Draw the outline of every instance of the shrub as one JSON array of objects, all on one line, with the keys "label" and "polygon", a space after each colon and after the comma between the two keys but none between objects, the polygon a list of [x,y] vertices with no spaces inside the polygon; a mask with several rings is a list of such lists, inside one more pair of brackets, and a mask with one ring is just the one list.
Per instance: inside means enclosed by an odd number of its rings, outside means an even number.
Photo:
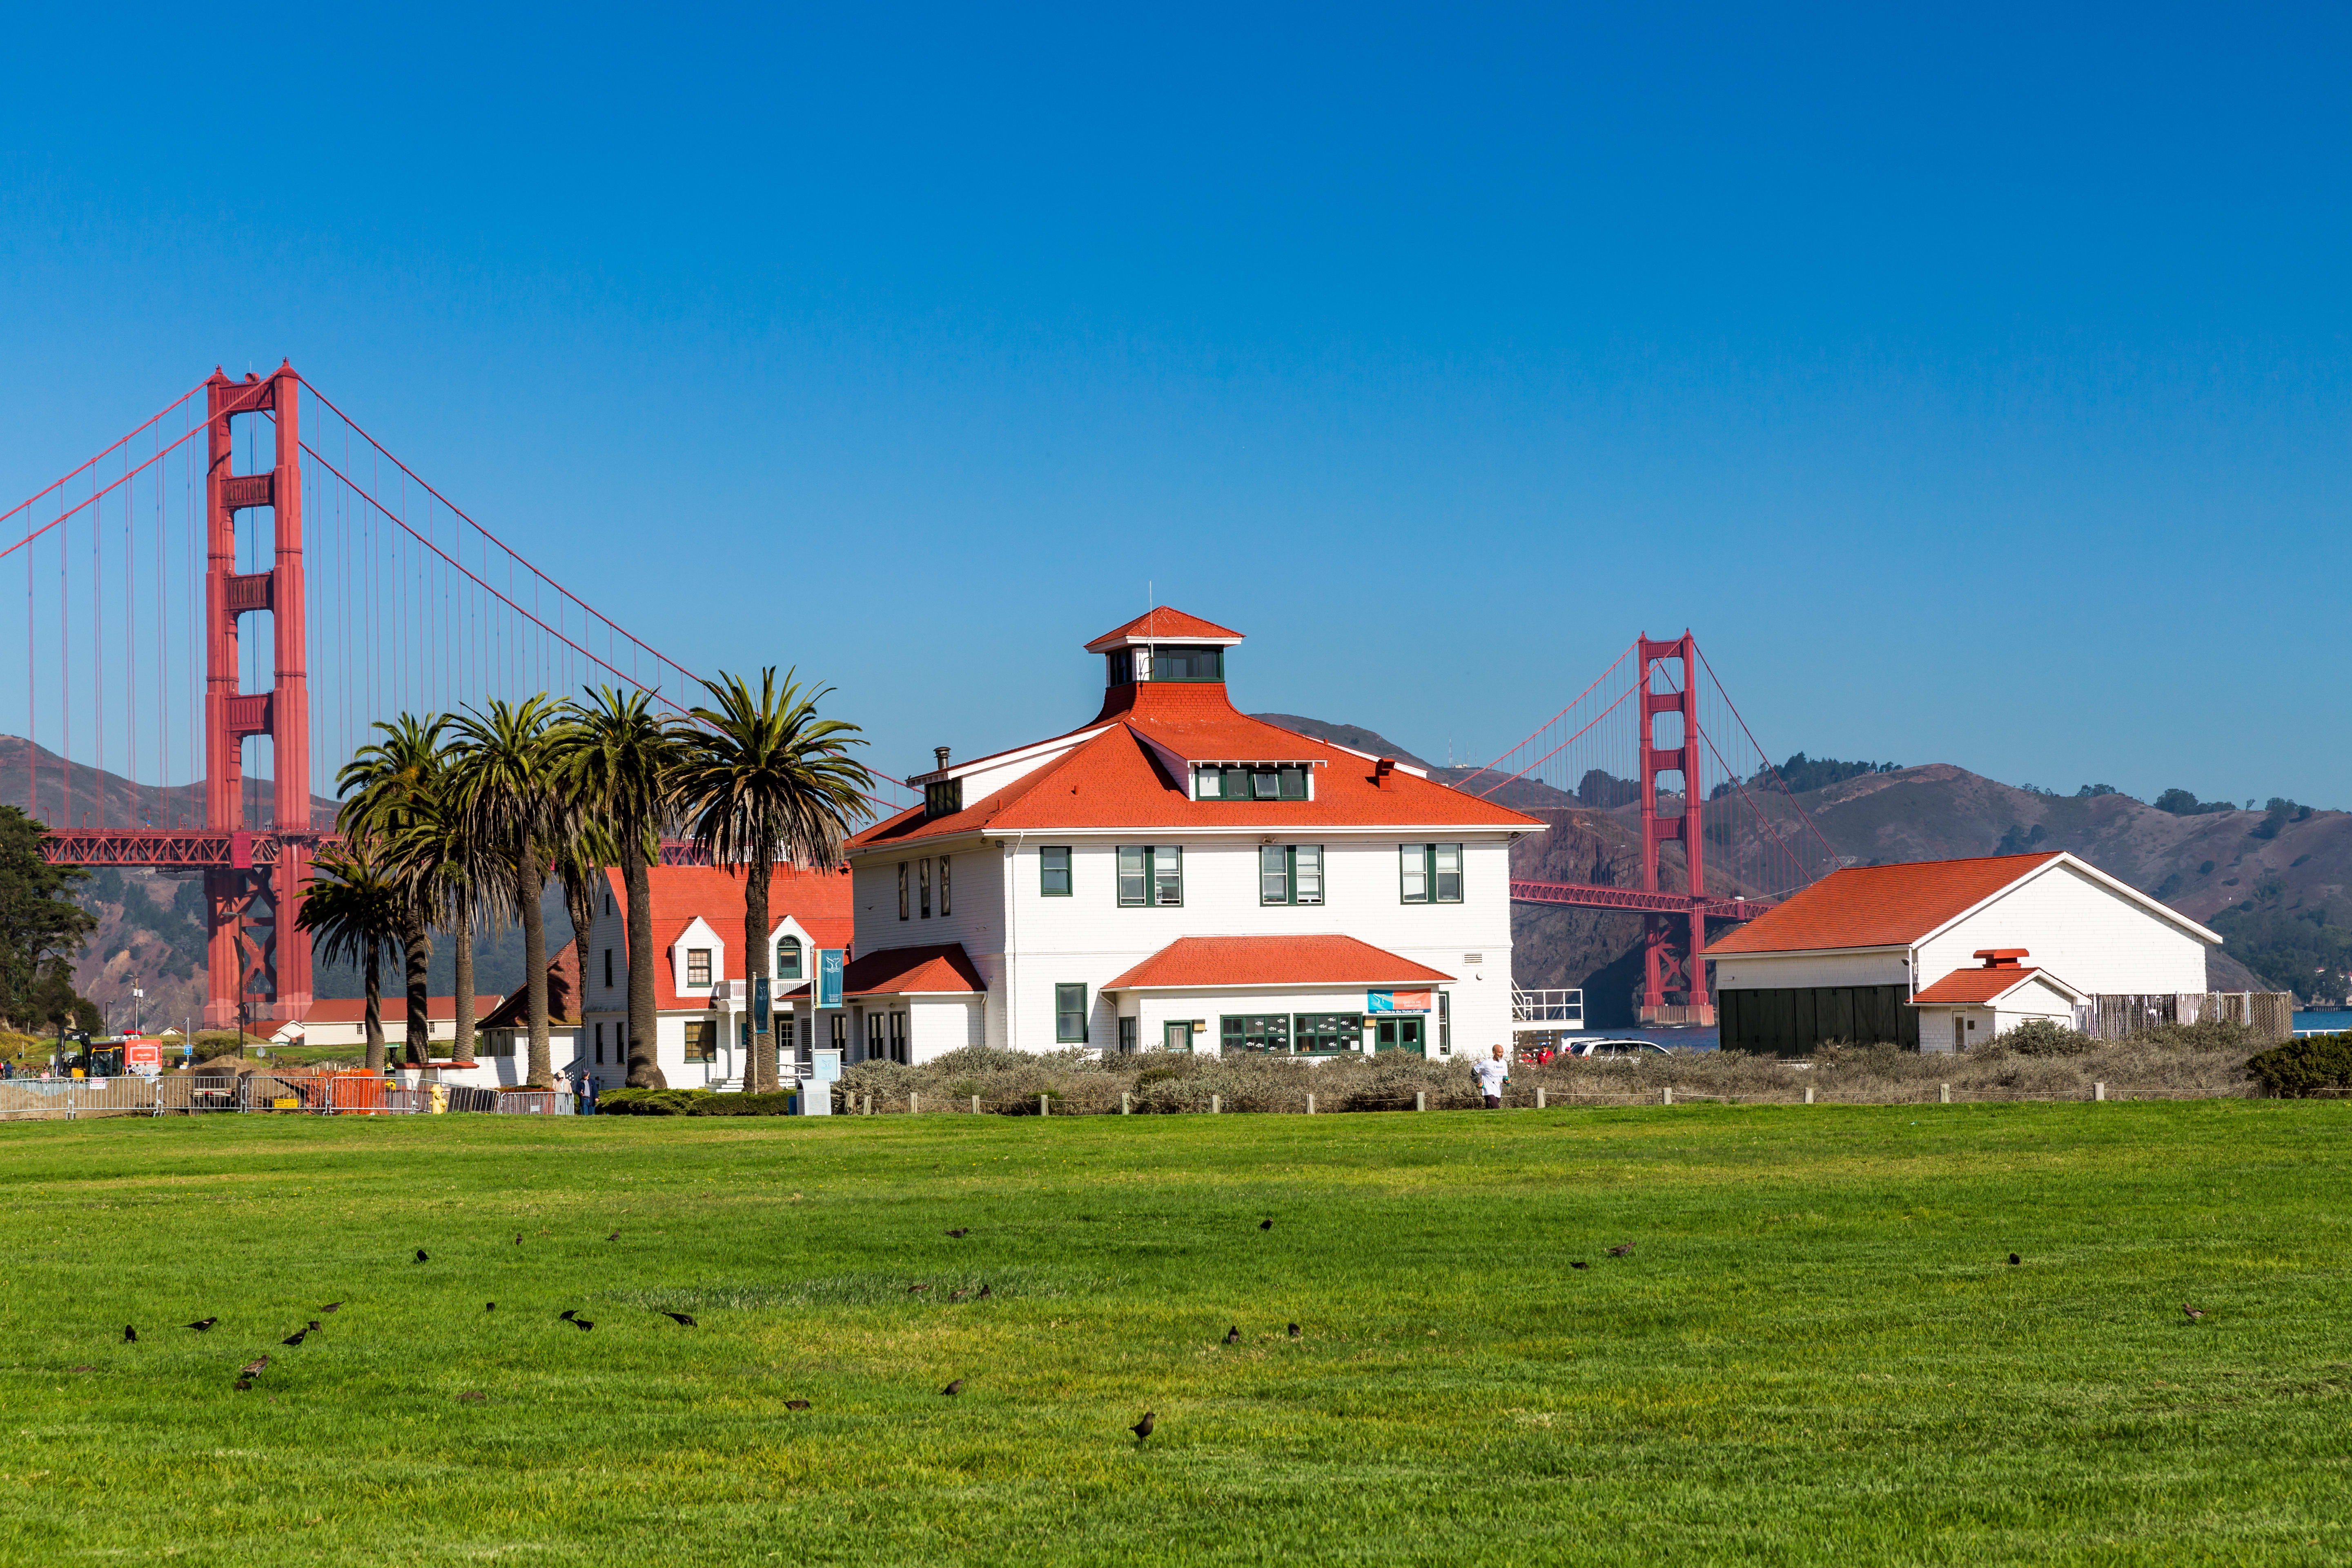
[{"label": "shrub", "polygon": [[766,1116],[793,1114],[796,1095],[790,1090],[770,1093],[706,1093],[690,1103],[686,1113],[694,1116]]},{"label": "shrub", "polygon": [[2205,1019],[2194,1023],[2158,1025],[2129,1037],[2135,1042],[2174,1048],[2206,1051],[2255,1049],[2273,1037],[2247,1025],[2221,1019]]},{"label": "shrub", "polygon": [[2245,1065],[2273,1096],[2299,1099],[2329,1090],[2352,1090],[2352,1035],[2336,1034],[2298,1037],[2255,1055]]},{"label": "shrub", "polygon": [[598,1097],[598,1110],[601,1114],[662,1115],[689,1115],[697,1100],[716,1098],[709,1090],[681,1089],[642,1089],[622,1088],[605,1092]]},{"label": "shrub", "polygon": [[2084,1055],[2094,1049],[2096,1043],[2089,1035],[2046,1018],[2033,1018],[1995,1037],[1991,1045],[2028,1058],[2066,1058]]}]

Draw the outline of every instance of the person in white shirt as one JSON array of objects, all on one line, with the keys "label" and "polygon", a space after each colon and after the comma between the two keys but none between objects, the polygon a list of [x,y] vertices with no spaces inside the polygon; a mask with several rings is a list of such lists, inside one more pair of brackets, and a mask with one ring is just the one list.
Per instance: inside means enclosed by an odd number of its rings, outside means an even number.
[{"label": "person in white shirt", "polygon": [[1497,1045],[1493,1047],[1492,1058],[1473,1062],[1473,1071],[1480,1088],[1486,1109],[1500,1109],[1503,1088],[1509,1073],[1504,1046]]}]

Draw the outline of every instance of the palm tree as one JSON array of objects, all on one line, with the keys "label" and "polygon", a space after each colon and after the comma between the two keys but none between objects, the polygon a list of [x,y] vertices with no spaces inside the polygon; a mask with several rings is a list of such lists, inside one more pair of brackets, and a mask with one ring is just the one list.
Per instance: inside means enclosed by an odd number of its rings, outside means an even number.
[{"label": "palm tree", "polygon": [[482,710],[468,709],[454,720],[456,805],[474,842],[498,859],[523,926],[526,1008],[530,1036],[529,1079],[533,1085],[552,1085],[548,1024],[547,958],[542,897],[560,814],[549,738],[556,704],[543,693],[515,703],[493,698]]},{"label": "palm tree", "polygon": [[[740,675],[702,681],[714,704],[689,710],[698,728],[681,732],[682,756],[673,776],[673,795],[695,843],[731,874],[745,875],[744,952],[753,988],[771,973],[769,894],[773,865],[782,859],[804,869],[835,867],[852,823],[869,815],[862,791],[876,782],[869,770],[847,755],[847,747],[865,744],[856,724],[817,718],[817,705],[833,689],[804,690],[788,669],[780,687],[773,667],[768,667],[756,696]],[[745,1088],[757,1093],[776,1088],[776,1061],[766,1029],[756,1033]]]},{"label": "palm tree", "polygon": [[387,1064],[382,1022],[379,954],[383,944],[399,941],[407,914],[405,892],[377,859],[375,846],[364,838],[348,838],[341,846],[322,851],[314,863],[298,916],[297,925],[314,935],[318,955],[331,962],[355,963],[362,968],[364,982],[366,1065],[371,1071],[382,1071]]},{"label": "palm tree", "polygon": [[566,705],[564,719],[551,738],[562,793],[576,810],[602,823],[623,875],[626,913],[628,1083],[631,1087],[667,1088],[657,1063],[654,947],[648,870],[657,854],[659,834],[667,817],[670,774],[677,761],[677,738],[671,724],[654,714],[646,692],[599,687]]},{"label": "palm tree", "polygon": [[572,1000],[575,1023],[581,1032],[575,1036],[575,1060],[585,1039],[584,997],[589,969],[588,942],[604,868],[616,858],[609,831],[601,817],[583,810],[579,803],[567,795],[562,797],[557,834],[551,847],[551,868],[562,889],[567,915],[572,929],[579,976]]},{"label": "palm tree", "polygon": [[423,719],[405,713],[373,726],[384,738],[360,749],[337,775],[339,795],[348,796],[338,813],[338,827],[347,836],[374,838],[386,874],[403,889],[404,909],[400,938],[403,952],[406,1008],[404,1047],[408,1062],[420,1065],[429,1060],[428,979],[434,898],[424,868],[406,857],[412,846],[403,841],[433,809],[431,797],[446,782],[441,734],[449,721],[443,714]]},{"label": "palm tree", "polygon": [[455,1060],[474,1060],[476,1037],[475,937],[485,919],[498,920],[505,903],[500,865],[478,846],[457,801],[453,753],[444,750],[430,788],[419,796],[406,824],[392,837],[390,853],[394,861],[404,866],[420,889],[431,924],[454,939]]}]

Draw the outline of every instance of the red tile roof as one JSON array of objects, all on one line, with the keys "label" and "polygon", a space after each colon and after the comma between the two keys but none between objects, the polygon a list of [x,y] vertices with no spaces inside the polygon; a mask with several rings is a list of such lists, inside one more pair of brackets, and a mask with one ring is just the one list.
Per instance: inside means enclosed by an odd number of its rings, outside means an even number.
[{"label": "red tile roof", "polygon": [[2029,979],[2041,973],[2037,968],[2011,966],[1992,967],[1981,966],[1953,971],[1913,996],[1913,1005],[1976,1005],[1987,1004],[2024,984]]},{"label": "red tile roof", "polygon": [[[570,1028],[579,1024],[580,969],[577,940],[565,943],[548,966],[548,998],[550,1025]],[[486,1016],[478,1017],[478,1028],[528,1028],[528,989],[515,992]]]},{"label": "red tile roof", "polygon": [[[745,885],[742,878],[719,868],[656,866],[647,869],[655,952],[656,1000],[657,1010],[705,1010],[710,1005],[709,993],[680,994],[675,988],[670,952],[698,916],[709,924],[731,954],[727,977],[742,978],[747,973],[741,956]],[[806,930],[814,946],[849,949],[855,933],[850,876],[845,868],[832,872],[801,870],[781,864],[773,868],[770,885],[770,920],[777,923],[790,916]],[[625,889],[618,868],[605,872],[616,910],[625,910]]]},{"label": "red tile roof", "polygon": [[1216,641],[1237,642],[1244,639],[1242,634],[1167,606],[1159,606],[1085,645],[1088,652],[1102,652],[1128,643],[1132,638],[1174,641]]},{"label": "red tile roof", "polygon": [[[363,998],[324,998],[312,1001],[300,1021],[309,1025],[355,1025],[363,1022],[365,1003]],[[398,1026],[406,1016],[405,992],[386,988],[380,999],[380,1015],[388,1028]],[[427,997],[427,1021],[453,1023],[457,1013],[454,994]],[[474,998],[478,1021],[501,1003],[501,994],[483,993]]]},{"label": "red tile roof", "polygon": [[1105,991],[1153,988],[1309,985],[1355,986],[1420,985],[1446,982],[1455,978],[1345,935],[1182,937],[1101,987]]},{"label": "red tile roof", "polygon": [[[1539,829],[1547,826],[1537,818],[1398,769],[1376,784],[1374,763],[1363,756],[1240,713],[1218,683],[1143,683],[1112,689],[1100,722],[1114,721],[1112,726],[958,813],[928,821],[917,806],[866,829],[849,841],[852,848],[868,848],[974,832],[1012,833],[1087,827],[1298,829],[1351,826]],[[1191,799],[1188,780],[1171,779],[1156,757],[1150,741],[1179,756],[1208,761],[1282,761],[1316,763],[1312,801],[1231,803]]]},{"label": "red tile roof", "polygon": [[1737,954],[1906,945],[2060,857],[2051,853],[1840,868],[1705,950],[1710,959]]},{"label": "red tile roof", "polygon": [[845,996],[891,994],[985,992],[986,985],[960,942],[877,951],[856,958],[844,969]]}]

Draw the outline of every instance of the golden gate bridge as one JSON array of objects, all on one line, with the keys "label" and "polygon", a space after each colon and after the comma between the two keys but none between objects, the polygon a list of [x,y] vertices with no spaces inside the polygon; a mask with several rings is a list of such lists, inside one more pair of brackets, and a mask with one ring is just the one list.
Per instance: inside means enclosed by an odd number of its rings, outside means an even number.
[{"label": "golden gate bridge", "polygon": [[[633,689],[681,715],[700,689],[693,673],[589,605],[440,492],[289,364],[236,382],[217,371],[110,447],[1,516],[0,595],[23,573],[26,665],[22,689],[0,679],[0,727],[21,736],[16,759],[0,740],[0,801],[16,799],[49,830],[44,849],[53,862],[200,872],[208,905],[205,1025],[302,1016],[314,998],[310,939],[290,921],[318,848],[333,836],[331,805],[311,794],[385,717],[600,683]],[[1748,919],[1837,864],[1686,633],[1669,642],[1638,637],[1604,674],[1513,751],[1453,782],[1551,821],[1537,858],[1559,877],[1514,876],[1511,898],[1525,904],[1630,913],[1643,920],[1643,1015],[1671,1021],[1711,1019],[1702,960],[1707,921]]]}]

